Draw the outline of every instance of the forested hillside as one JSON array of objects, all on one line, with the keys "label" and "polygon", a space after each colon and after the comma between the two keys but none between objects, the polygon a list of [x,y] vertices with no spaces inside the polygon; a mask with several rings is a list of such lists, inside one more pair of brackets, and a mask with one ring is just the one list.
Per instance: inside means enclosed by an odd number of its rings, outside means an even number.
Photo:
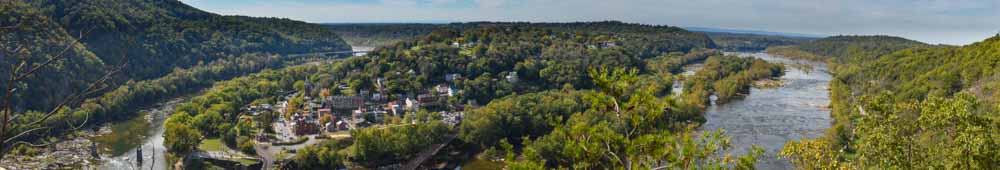
[{"label": "forested hillside", "polygon": [[688,31],[675,26],[634,24],[617,21],[604,21],[600,22],[583,22],[561,23],[538,23],[516,22],[476,22],[464,24],[457,27],[469,27],[476,28],[486,26],[519,26],[541,28],[547,29],[559,32],[580,34],[581,33],[600,34],[609,36],[613,35],[612,39],[605,39],[619,44],[626,49],[636,52],[635,54],[642,58],[654,57],[664,51],[689,51],[693,49],[704,48],[715,48],[716,44],[707,36],[704,34]]},{"label": "forested hillside", "polygon": [[761,51],[773,46],[780,46],[795,45],[808,42],[818,38],[804,37],[790,37],[775,35],[767,35],[745,34],[732,33],[710,32],[700,32],[709,36],[716,44],[719,49],[730,51]]},{"label": "forested hillside", "polygon": [[835,59],[838,63],[859,62],[863,62],[866,60],[873,60],[882,55],[908,48],[919,46],[929,46],[928,44],[903,38],[890,36],[835,36],[816,40],[790,47],[780,47],[768,49],[769,53],[778,54],[785,56],[817,60],[822,60]]},{"label": "forested hillside", "polygon": [[[605,21],[601,22],[544,23],[514,22],[477,22],[442,24],[326,24],[332,29],[343,36],[354,45],[375,47],[389,45],[393,43],[411,39],[428,34],[435,30],[444,28],[453,29],[460,32],[469,29],[476,29],[484,27],[495,27],[499,26],[510,27],[525,27],[540,28],[558,32],[615,35],[619,43],[626,44],[626,48],[650,51],[688,51],[695,48],[712,48],[717,47],[709,37],[701,33],[692,32],[673,26],[633,24],[618,21]],[[658,54],[654,53],[642,53],[641,57],[650,57]]]},{"label": "forested hillside", "polygon": [[318,51],[345,51],[351,49],[336,34],[323,26],[285,19],[232,16],[221,16],[196,9],[175,0],[77,0],[57,1],[17,0],[3,2],[3,10],[4,43],[11,43],[4,47],[13,50],[17,44],[35,44],[39,42],[46,45],[32,45],[30,51],[23,51],[15,57],[4,57],[4,65],[16,64],[20,58],[38,62],[58,53],[65,46],[72,45],[73,49],[65,63],[54,68],[48,68],[25,85],[20,85],[15,104],[21,110],[44,110],[54,106],[61,99],[102,75],[104,71],[116,66],[125,65],[124,70],[110,81],[111,88],[124,81],[149,79],[166,75],[176,68],[186,68],[197,64],[251,52],[280,54],[303,53]]},{"label": "forested hillside", "polygon": [[987,39],[981,42],[959,47],[947,46],[931,46],[914,41],[890,37],[836,37],[802,45],[797,47],[811,55],[838,57],[831,62],[835,76],[830,85],[832,113],[835,123],[824,138],[789,143],[782,154],[789,158],[800,168],[825,168],[840,167],[864,169],[871,168],[905,169],[922,168],[955,169],[988,169],[1000,164],[1000,117],[996,94],[1000,88],[1000,71],[996,66],[1000,61],[1000,36]]},{"label": "forested hillside", "polygon": [[[482,104],[493,98],[504,96],[513,92],[524,92],[558,88],[567,85],[579,88],[590,88],[589,77],[581,71],[591,67],[604,66],[643,68],[642,59],[673,51],[683,52],[699,48],[712,47],[711,40],[690,32],[672,30],[662,26],[647,26],[628,24],[621,26],[611,26],[601,29],[580,29],[597,31],[565,32],[545,28],[582,27],[591,27],[591,25],[575,23],[559,24],[487,24],[479,23],[479,28],[459,29],[444,28],[418,39],[376,49],[370,57],[347,61],[354,63],[348,65],[364,71],[345,75],[350,82],[343,82],[359,89],[373,87],[377,78],[385,78],[384,86],[389,94],[402,94],[423,89],[443,82],[445,74],[457,74],[465,78],[457,85],[467,92],[461,101],[473,100]],[[521,81],[517,83],[497,80],[514,73]],[[642,35],[663,35],[657,38],[636,38]],[[602,32],[598,30],[616,30],[622,30],[618,33]]]},{"label": "forested hillside", "polygon": [[133,117],[139,109],[183,94],[197,91],[217,81],[248,74],[262,70],[329,57],[312,55],[283,55],[330,51],[347,51],[351,48],[334,33],[323,26],[285,19],[217,15],[196,9],[175,0],[69,0],[63,1],[14,0],[0,2],[0,35],[2,53],[0,67],[0,89],[4,89],[4,100],[0,110],[3,114],[0,150],[0,157],[14,151],[14,147],[25,148],[22,142],[39,143],[52,142],[67,132],[94,125]]},{"label": "forested hillside", "polygon": [[[0,65],[0,78],[5,82],[0,84],[0,88],[7,89],[14,68],[23,67],[19,72],[26,72],[28,66],[35,66],[53,59],[51,65],[57,66],[43,69],[39,69],[35,72],[38,76],[27,78],[20,84],[12,84],[19,90],[13,95],[14,99],[11,104],[17,106],[18,110],[53,107],[56,101],[46,99],[61,99],[78,90],[85,88],[89,82],[99,79],[107,68],[104,61],[84,46],[77,42],[78,34],[67,32],[54,20],[41,11],[38,7],[15,1],[0,2],[0,15],[5,18],[0,20],[0,38],[3,52]],[[23,61],[25,66],[20,66]]]}]

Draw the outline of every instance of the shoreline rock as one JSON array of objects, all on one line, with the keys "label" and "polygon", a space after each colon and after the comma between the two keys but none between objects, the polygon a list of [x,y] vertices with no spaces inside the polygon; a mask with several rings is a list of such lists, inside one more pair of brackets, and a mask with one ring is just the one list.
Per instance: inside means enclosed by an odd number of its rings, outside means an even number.
[{"label": "shoreline rock", "polygon": [[769,79],[764,79],[760,80],[754,81],[752,86],[758,88],[765,89],[770,88],[774,88],[781,87],[785,85],[785,83],[783,80]]}]

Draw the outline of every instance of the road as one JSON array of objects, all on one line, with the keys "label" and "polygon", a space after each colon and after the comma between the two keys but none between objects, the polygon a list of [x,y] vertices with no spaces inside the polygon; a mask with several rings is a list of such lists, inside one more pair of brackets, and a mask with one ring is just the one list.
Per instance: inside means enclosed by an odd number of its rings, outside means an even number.
[{"label": "road", "polygon": [[[326,140],[324,139],[318,139],[314,138],[318,135],[308,135],[302,137],[307,137],[310,139],[305,142],[300,144],[293,145],[273,146],[269,143],[259,143],[255,144],[255,149],[260,159],[263,163],[263,169],[268,169],[273,166],[273,161],[278,160],[276,157],[277,154],[284,150],[284,151],[299,150],[305,147],[317,144]],[[286,152],[288,157],[296,155],[294,153],[290,153]],[[281,159],[286,159],[285,157]]]},{"label": "road", "polygon": [[206,152],[202,151],[204,152],[196,152],[191,155],[191,156],[199,158],[205,158],[221,160],[227,160],[248,159],[257,159],[257,158],[245,155],[241,153],[233,151],[234,152],[219,152],[215,151],[211,152]]},{"label": "road", "polygon": [[262,169],[266,169],[264,170],[270,169],[274,166],[273,162],[275,159],[273,154],[269,153],[265,153],[266,149],[264,145],[259,144],[255,144],[255,149],[258,154],[259,159],[262,163]]},{"label": "road", "polygon": [[[309,140],[301,144],[291,145],[277,146],[273,146],[269,143],[259,143],[255,145],[255,149],[260,159],[263,163],[262,169],[269,169],[274,166],[273,161],[277,160],[276,155],[283,150],[287,151],[294,150],[299,150],[305,147],[317,144],[330,139],[338,139],[351,138],[351,135],[348,133],[335,133],[331,134],[322,134],[327,136],[327,139],[316,139],[316,135],[310,135],[304,136],[310,138]],[[400,125],[393,125],[389,126],[385,126],[369,127],[372,128],[385,128],[393,126],[402,126]],[[276,126],[276,131],[282,131],[280,126]],[[294,156],[294,153],[287,153],[287,156]],[[449,142],[456,137],[453,136],[448,139]],[[433,157],[433,154],[429,155]],[[286,133],[291,133],[290,131]]]}]

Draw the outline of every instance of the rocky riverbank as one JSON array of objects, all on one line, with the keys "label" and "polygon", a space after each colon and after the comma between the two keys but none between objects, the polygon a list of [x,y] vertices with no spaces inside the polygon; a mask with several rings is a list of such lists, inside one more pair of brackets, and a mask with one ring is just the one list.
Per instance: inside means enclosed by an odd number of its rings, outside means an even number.
[{"label": "rocky riverbank", "polygon": [[95,143],[89,139],[101,133],[90,130],[84,130],[62,140],[45,146],[26,148],[20,150],[21,153],[7,155],[4,159],[0,159],[0,167],[13,170],[28,169],[94,169],[101,164],[98,157],[107,157],[111,155],[100,155],[97,157],[93,156]]}]

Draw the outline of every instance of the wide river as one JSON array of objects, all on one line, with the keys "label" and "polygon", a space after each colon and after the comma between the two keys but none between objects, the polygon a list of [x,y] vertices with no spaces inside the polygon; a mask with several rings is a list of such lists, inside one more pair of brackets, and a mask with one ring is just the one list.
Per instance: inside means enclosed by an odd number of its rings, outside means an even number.
[{"label": "wide river", "polygon": [[[805,138],[815,138],[821,136],[830,125],[830,111],[826,106],[830,103],[828,91],[828,83],[832,78],[824,63],[795,60],[772,56],[765,53],[741,53],[735,52],[726,54],[760,58],[772,62],[786,63],[786,74],[780,78],[785,84],[781,87],[761,89],[752,87],[750,94],[741,99],[732,100],[728,103],[710,106],[705,114],[707,121],[700,129],[709,131],[719,129],[724,129],[727,135],[732,137],[732,154],[744,154],[754,145],[761,147],[766,151],[758,160],[757,169],[792,169],[790,162],[779,158],[777,154],[787,141]],[[794,65],[807,65],[813,68],[794,67]]]}]

